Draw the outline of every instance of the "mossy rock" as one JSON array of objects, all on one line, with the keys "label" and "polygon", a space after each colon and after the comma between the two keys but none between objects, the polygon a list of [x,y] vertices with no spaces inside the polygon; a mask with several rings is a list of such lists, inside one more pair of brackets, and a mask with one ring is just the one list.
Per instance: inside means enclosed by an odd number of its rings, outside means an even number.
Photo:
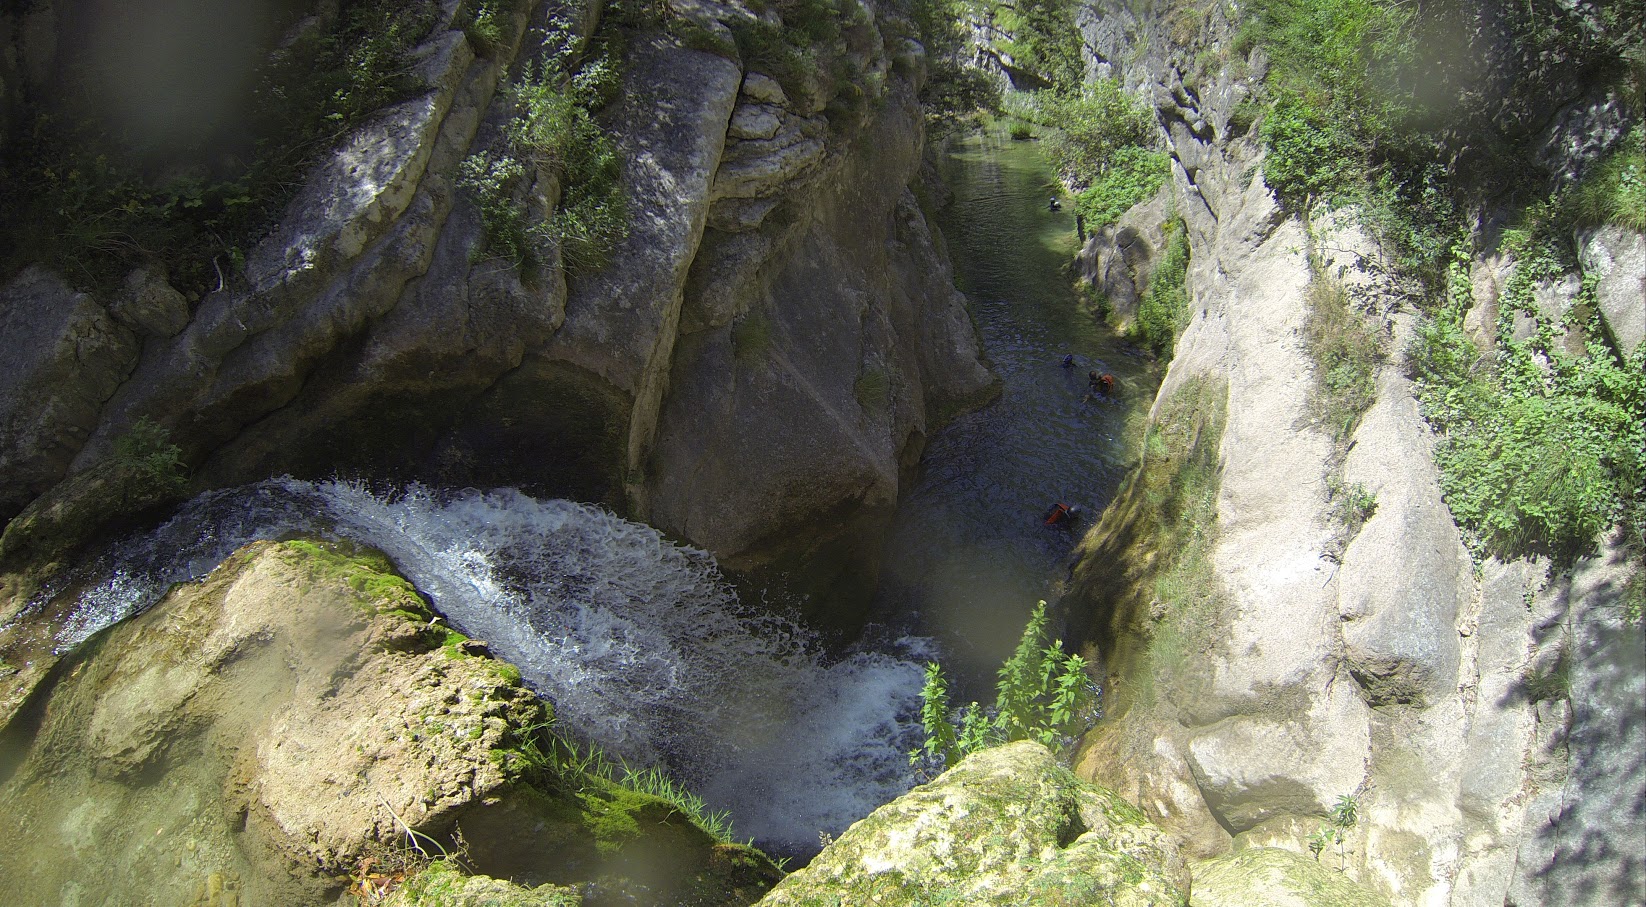
[{"label": "mossy rock", "polygon": [[876,904],[891,907],[944,904],[967,905],[1176,905],[1186,904],[1186,873],[1173,845],[1139,811],[1113,793],[1078,780],[1040,744],[1024,741],[974,754],[930,784],[910,792],[850,828],[807,867],[784,880],[760,904],[764,907]]},{"label": "mossy rock", "polygon": [[1273,907],[1389,907],[1389,902],[1382,896],[1354,882],[1346,876],[1297,853],[1277,848],[1251,848],[1232,855],[1201,863],[1194,867],[1192,907],[1246,907],[1253,904],[1264,904]]},{"label": "mossy rock", "polygon": [[484,876],[467,875],[450,862],[442,860],[434,863],[405,881],[385,903],[385,907],[581,907],[583,901],[575,888],[552,885],[543,885],[528,889],[508,882]]}]

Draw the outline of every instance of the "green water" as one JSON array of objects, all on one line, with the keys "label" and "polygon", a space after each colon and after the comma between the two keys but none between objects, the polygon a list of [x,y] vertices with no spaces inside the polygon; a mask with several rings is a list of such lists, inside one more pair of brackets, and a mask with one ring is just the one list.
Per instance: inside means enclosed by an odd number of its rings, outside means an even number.
[{"label": "green water", "polygon": [[[1050,167],[1034,142],[1014,142],[998,130],[958,140],[944,158],[944,177],[956,198],[939,216],[961,287],[965,291],[990,364],[1003,383],[1001,398],[935,434],[926,451],[918,481],[903,501],[889,547],[876,609],[893,627],[935,639],[962,698],[988,698],[999,664],[1010,654],[1036,600],[1053,596],[1077,537],[1111,498],[1132,459],[1127,428],[1148,407],[1158,383],[1150,360],[1079,306],[1068,267],[1078,247],[1072,210],[1049,211],[1048,200],[1057,190]],[[1056,501],[1081,506],[1085,516],[1073,530],[1046,527],[1042,515]],[[1118,400],[1088,400],[1087,373],[1094,370],[1114,374],[1120,382]],[[1061,366],[1064,355],[1074,356],[1074,367]]]}]

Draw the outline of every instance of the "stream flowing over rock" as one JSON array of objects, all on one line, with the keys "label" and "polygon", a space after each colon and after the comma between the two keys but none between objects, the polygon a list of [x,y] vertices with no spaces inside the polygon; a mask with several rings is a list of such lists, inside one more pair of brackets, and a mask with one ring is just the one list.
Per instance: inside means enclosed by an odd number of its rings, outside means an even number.
[{"label": "stream flowing over rock", "polygon": [[[1085,35],[1105,74],[1153,101],[1172,162],[1171,197],[1190,241],[1190,322],[1180,338],[1154,413],[1184,387],[1209,379],[1226,389],[1227,420],[1219,444],[1212,572],[1221,605],[1206,633],[1209,644],[1158,670],[1139,658],[1109,666],[1120,695],[1111,717],[1090,734],[1079,773],[1115,790],[1168,830],[1190,858],[1222,880],[1260,846],[1304,852],[1341,797],[1355,798],[1359,818],[1343,832],[1346,875],[1401,905],[1637,904],[1646,892],[1646,724],[1643,626],[1623,617],[1624,585],[1635,570],[1618,538],[1568,571],[1551,573],[1547,561],[1485,561],[1476,567],[1442,499],[1430,435],[1400,361],[1416,319],[1375,267],[1381,253],[1347,210],[1305,222],[1281,209],[1264,182],[1256,130],[1231,126],[1234,111],[1263,70],[1262,57],[1202,67],[1151,17],[1102,3],[1087,15]],[[1340,449],[1311,409],[1312,366],[1301,341],[1312,256],[1374,318],[1391,354],[1377,376],[1375,401]],[[1068,610],[1120,608],[1096,613],[1100,640],[1148,640],[1165,608],[1150,589],[1120,594],[1109,583],[1125,570],[1093,559],[1129,529],[1111,522],[1097,529],[1074,573]],[[1628,350],[1640,342],[1639,235],[1610,228],[1581,237],[1582,267],[1595,280],[1606,329]],[[1164,218],[1154,202],[1087,245],[1087,277],[1125,287],[1149,224]],[[1375,509],[1355,532],[1334,516],[1334,490],[1355,485],[1375,496]],[[1204,59],[1229,59],[1234,32],[1219,8],[1196,38]],[[1151,672],[1172,682],[1162,695],[1128,694],[1126,685]],[[1570,669],[1570,698],[1541,693],[1535,679]],[[1494,304],[1497,291],[1477,286],[1477,306]],[[1595,156],[1588,144],[1573,142],[1571,154]],[[1547,144],[1562,147],[1556,117]]]},{"label": "stream flowing over rock", "polygon": [[[273,231],[199,299],[186,301],[157,272],[133,271],[115,299],[80,294],[38,267],[0,287],[0,319],[12,358],[0,388],[0,461],[7,469],[0,519],[26,512],[6,542],[7,554],[47,554],[92,530],[74,476],[107,469],[117,442],[145,418],[169,431],[199,491],[287,473],[314,476],[361,468],[455,485],[508,484],[611,505],[712,551],[733,569],[829,545],[865,558],[935,420],[981,399],[992,386],[944,254],[910,188],[921,177],[923,60],[902,11],[853,1],[853,26],[819,58],[852,77],[788,86],[731,56],[691,49],[662,26],[632,32],[623,55],[620,99],[600,116],[620,147],[629,231],[605,267],[568,270],[554,246],[528,274],[482,252],[481,214],[456,177],[464,157],[496,146],[511,111],[508,83],[555,52],[552,23],[570,21],[581,36],[594,30],[600,5],[515,4],[494,47],[477,54],[448,2],[414,56],[421,93],[377,113],[315,167]],[[681,6],[669,14],[711,34],[756,16],[738,4]],[[7,66],[51,59],[55,45],[31,31]],[[7,31],[56,28],[49,3],[36,15],[3,18]],[[543,205],[560,196],[554,173],[538,179]]]},{"label": "stream flowing over rock", "polygon": [[534,729],[552,722],[553,711],[521,684],[519,671],[435,622],[420,596],[379,558],[304,542],[260,542],[239,551],[202,582],[180,585],[154,608],[101,634],[62,663],[7,728],[0,752],[0,816],[33,834],[0,853],[7,903],[165,903],[205,905],[330,903],[346,883],[391,878],[412,830],[430,856],[460,830],[472,869],[534,886],[555,883],[624,897],[695,898],[693,904],[748,904],[779,875],[757,851],[719,844],[667,802],[591,778],[568,787],[573,772],[551,784],[529,774],[522,746]]}]

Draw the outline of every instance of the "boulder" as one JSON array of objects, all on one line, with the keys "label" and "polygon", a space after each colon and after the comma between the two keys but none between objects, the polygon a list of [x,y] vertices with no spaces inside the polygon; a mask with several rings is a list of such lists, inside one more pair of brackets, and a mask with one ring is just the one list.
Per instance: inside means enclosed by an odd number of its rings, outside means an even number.
[{"label": "boulder", "polygon": [[1346,876],[1302,855],[1285,849],[1258,847],[1195,865],[1193,869],[1193,891],[1189,902],[1192,907],[1249,907],[1260,903],[1269,907],[1388,907],[1389,902],[1380,895],[1355,883]]},{"label": "boulder", "polygon": [[132,371],[139,351],[134,333],[114,320],[97,300],[70,287],[61,277],[40,266],[25,269],[0,291],[0,388],[0,496],[0,520],[9,519],[34,497],[62,479],[69,465],[96,427],[104,404]]},{"label": "boulder", "polygon": [[1208,807],[1224,826],[1237,834],[1268,820],[1281,815],[1324,815],[1340,796],[1352,795],[1363,783],[1369,734],[1366,710],[1356,696],[1341,684],[1334,684],[1328,693],[1311,703],[1308,712],[1283,721],[1255,715],[1233,716],[1196,733],[1190,741],[1188,759]]},{"label": "boulder", "polygon": [[782,124],[782,110],[772,105],[741,102],[734,110],[728,133],[734,139],[750,140],[769,139],[776,135]]},{"label": "boulder", "polygon": [[1026,740],[973,754],[939,778],[878,809],[827,846],[809,866],[789,876],[758,903],[763,907],[828,903],[898,905],[949,903],[973,905],[1176,905],[1184,902],[1186,875],[1183,864],[1163,833],[1112,792],[1079,781],[1041,745]]},{"label": "boulder", "polygon": [[1164,229],[1171,212],[1171,188],[1163,187],[1155,197],[1130,209],[1113,224],[1094,232],[1078,256],[1080,275],[1107,304],[1116,324],[1125,325],[1133,320],[1159,254],[1163,251],[1166,240]]},{"label": "boulder", "polygon": [[1579,237],[1579,258],[1585,275],[1595,278],[1595,300],[1613,337],[1624,355],[1631,355],[1646,338],[1646,235],[1617,226],[1610,225],[1583,232]]},{"label": "boulder", "polygon": [[1456,691],[1460,651],[1457,624],[1459,605],[1470,600],[1472,564],[1439,493],[1439,472],[1433,464],[1431,439],[1420,418],[1409,379],[1395,369],[1383,369],[1376,401],[1362,419],[1356,445],[1344,461],[1343,482],[1361,487],[1375,496],[1375,509],[1344,551],[1338,576],[1338,610],[1343,619],[1345,657],[1369,704],[1435,702]]},{"label": "boulder", "polygon": [[156,337],[171,337],[181,331],[189,320],[189,307],[187,299],[168,282],[163,274],[147,268],[140,268],[128,273],[124,286],[109,307],[110,314],[123,325],[139,333]]}]

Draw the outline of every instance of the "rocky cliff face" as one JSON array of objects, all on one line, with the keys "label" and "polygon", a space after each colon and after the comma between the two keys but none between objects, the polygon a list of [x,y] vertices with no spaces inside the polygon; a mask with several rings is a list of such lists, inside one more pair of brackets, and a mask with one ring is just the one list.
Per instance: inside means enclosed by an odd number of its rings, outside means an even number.
[{"label": "rocky cliff face", "polygon": [[[1646,745],[1638,705],[1643,690],[1641,625],[1622,618],[1623,585],[1638,569],[1616,544],[1556,575],[1544,561],[1473,562],[1442,499],[1430,436],[1400,363],[1415,318],[1374,268],[1379,252],[1348,212],[1308,224],[1282,211],[1262,181],[1260,146],[1233,114],[1264,65],[1261,56],[1207,67],[1204,60],[1229,59],[1233,29],[1215,13],[1189,49],[1167,41],[1164,24],[1106,5],[1087,21],[1086,38],[1102,72],[1153,98],[1173,160],[1173,200],[1191,239],[1191,317],[1154,410],[1160,418],[1174,396],[1211,383],[1227,408],[1217,447],[1214,522],[1208,525],[1211,610],[1180,617],[1177,591],[1136,578],[1155,576],[1133,545],[1141,529],[1124,497],[1086,542],[1073,587],[1074,610],[1094,609],[1111,662],[1111,717],[1090,736],[1080,771],[1138,803],[1199,858],[1266,844],[1303,852],[1342,796],[1359,804],[1341,856],[1348,874],[1402,904],[1600,904],[1638,900],[1646,883],[1646,853],[1625,826],[1646,811]],[[1302,342],[1307,287],[1319,272],[1340,280],[1376,319],[1392,357],[1377,374],[1375,400],[1351,436],[1338,442],[1314,414],[1312,366]],[[1640,236],[1579,237],[1585,277],[1632,299],[1604,306],[1604,322],[1626,352],[1635,348],[1642,266],[1620,265]],[[1543,147],[1592,159],[1593,124],[1610,122],[1618,111],[1579,89],[1539,123]],[[1132,225],[1125,240],[1101,235],[1086,255],[1093,278],[1126,283],[1149,230]],[[1356,483],[1375,496],[1375,509],[1359,528],[1346,528],[1334,497]],[[1487,261],[1475,264],[1477,310],[1497,301]],[[1569,697],[1542,681],[1569,677]],[[1481,310],[1473,323],[1491,325],[1495,314]]]},{"label": "rocky cliff face", "polygon": [[[669,5],[651,24],[612,26],[623,38],[621,99],[600,114],[621,150],[629,232],[606,266],[569,273],[552,247],[532,274],[482,254],[481,211],[456,181],[462,159],[495,143],[511,112],[505,85],[546,56],[556,27],[591,33],[600,8],[520,3],[482,54],[458,26],[462,5],[448,2],[413,57],[423,91],[377,114],[312,171],[276,229],[198,300],[185,299],[158,274],[135,271],[115,297],[83,293],[41,268],[26,270],[0,291],[7,359],[0,403],[0,459],[7,471],[0,516],[30,508],[6,546],[19,553],[78,535],[98,514],[83,487],[62,480],[107,469],[118,440],[145,418],[169,430],[199,489],[275,475],[365,468],[457,484],[510,484],[614,505],[745,566],[841,533],[890,508],[902,468],[919,450],[931,422],[978,398],[990,385],[943,253],[912,193],[924,141],[916,93],[925,68],[913,26],[895,6],[853,3],[838,40],[804,50],[819,71],[786,86],[738,56],[727,24],[782,29],[777,10],[760,17],[739,5]],[[540,218],[562,191],[546,170],[525,204]],[[6,18],[11,30],[39,27],[38,17]]]}]

